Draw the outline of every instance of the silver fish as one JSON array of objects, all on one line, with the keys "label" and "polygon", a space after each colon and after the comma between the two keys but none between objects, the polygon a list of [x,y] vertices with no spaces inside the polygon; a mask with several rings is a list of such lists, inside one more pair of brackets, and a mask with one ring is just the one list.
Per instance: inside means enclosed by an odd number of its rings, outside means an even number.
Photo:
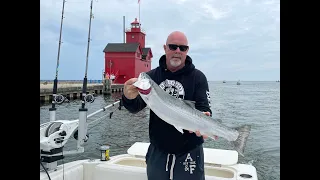
[{"label": "silver fish", "polygon": [[238,153],[243,156],[245,146],[251,129],[251,125],[245,125],[235,128],[231,128],[224,125],[220,122],[215,120],[211,117],[206,115],[202,112],[196,109],[195,108],[195,102],[186,100],[183,100],[170,95],[162,89],[143,71],[139,76],[137,81],[133,84],[138,90],[139,94],[144,101],[151,110],[160,118],[164,121],[172,125],[179,131],[183,134],[183,129],[188,130],[195,131],[199,130],[201,134],[206,135],[214,140],[214,136],[222,137],[230,142]]}]

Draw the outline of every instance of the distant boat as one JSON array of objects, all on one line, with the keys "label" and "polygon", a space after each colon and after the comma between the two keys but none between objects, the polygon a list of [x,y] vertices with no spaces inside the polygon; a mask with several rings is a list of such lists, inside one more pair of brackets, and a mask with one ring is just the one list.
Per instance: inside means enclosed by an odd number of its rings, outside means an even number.
[{"label": "distant boat", "polygon": [[223,79],[223,83],[226,83],[225,79],[224,81]]},{"label": "distant boat", "polygon": [[237,85],[240,85],[240,81],[239,82],[238,80]]}]

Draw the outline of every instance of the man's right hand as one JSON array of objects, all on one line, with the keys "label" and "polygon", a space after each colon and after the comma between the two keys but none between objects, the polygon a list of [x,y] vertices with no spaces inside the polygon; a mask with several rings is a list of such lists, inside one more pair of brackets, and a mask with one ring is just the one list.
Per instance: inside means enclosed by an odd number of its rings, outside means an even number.
[{"label": "man's right hand", "polygon": [[135,99],[138,95],[139,94],[138,91],[137,87],[133,86],[132,84],[137,81],[137,78],[132,78],[128,80],[124,83],[124,94],[127,99]]}]

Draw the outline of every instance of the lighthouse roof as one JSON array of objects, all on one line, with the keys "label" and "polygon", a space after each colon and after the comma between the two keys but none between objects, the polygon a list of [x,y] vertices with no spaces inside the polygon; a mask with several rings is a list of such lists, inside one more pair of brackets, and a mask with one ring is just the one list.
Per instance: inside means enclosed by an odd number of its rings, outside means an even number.
[{"label": "lighthouse roof", "polygon": [[143,53],[142,51],[143,55],[147,55],[147,54],[151,48],[142,48]]},{"label": "lighthouse roof", "polygon": [[135,20],[130,24],[139,24],[139,23],[136,17]]},{"label": "lighthouse roof", "polygon": [[[136,52],[136,51],[139,46],[139,44],[137,43],[108,43],[106,47],[104,48],[103,52],[132,52]],[[142,48],[142,55],[147,55],[150,50],[151,52],[151,48]]]},{"label": "lighthouse roof", "polygon": [[137,49],[139,45],[138,43],[108,43],[104,50],[102,51],[105,52],[135,52]]}]

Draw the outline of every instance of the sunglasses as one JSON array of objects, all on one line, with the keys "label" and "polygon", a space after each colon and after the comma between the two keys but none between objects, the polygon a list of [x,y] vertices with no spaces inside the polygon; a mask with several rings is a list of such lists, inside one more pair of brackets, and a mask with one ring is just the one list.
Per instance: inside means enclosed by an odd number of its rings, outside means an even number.
[{"label": "sunglasses", "polygon": [[180,45],[172,44],[168,44],[169,49],[173,51],[177,50],[178,46],[180,50],[180,51],[185,52],[187,50],[188,50],[189,47],[185,45]]}]

